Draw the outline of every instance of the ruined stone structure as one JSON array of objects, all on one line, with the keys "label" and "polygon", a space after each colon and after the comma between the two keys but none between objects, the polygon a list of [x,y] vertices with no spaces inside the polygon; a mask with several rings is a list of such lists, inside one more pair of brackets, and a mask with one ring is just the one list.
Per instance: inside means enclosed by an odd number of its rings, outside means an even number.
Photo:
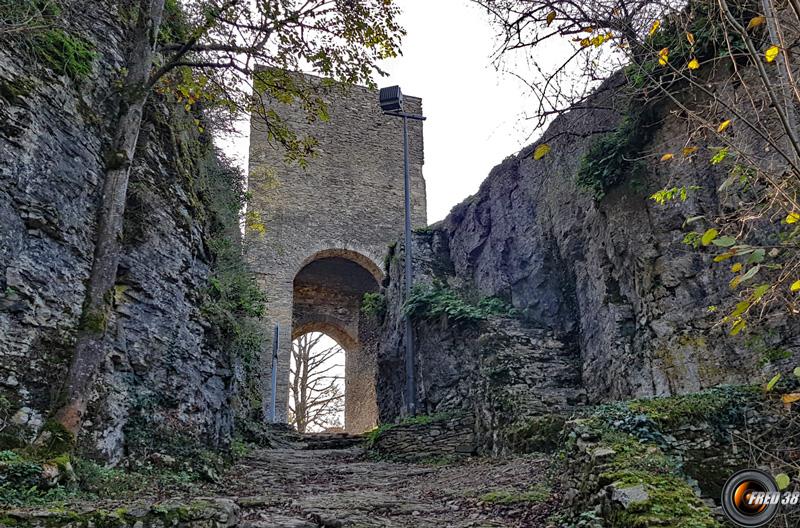
[{"label": "ruined stone structure", "polygon": [[[304,167],[286,162],[283,149],[269,142],[263,123],[253,119],[251,128],[249,189],[252,194],[251,209],[260,214],[268,232],[264,236],[248,231],[248,259],[268,297],[268,309],[264,321],[269,339],[275,324],[280,324],[279,366],[277,400],[280,415],[286,415],[291,340],[305,333],[319,330],[336,340],[345,351],[345,423],[347,430],[359,432],[375,425],[377,414],[375,391],[375,359],[362,351],[359,339],[359,311],[363,293],[377,291],[383,279],[383,261],[388,245],[401,235],[403,223],[403,153],[401,120],[380,114],[377,91],[362,87],[343,88],[335,85],[324,97],[331,118],[310,123],[301,107],[277,104],[276,111],[298,132],[316,138],[318,154]],[[422,175],[423,153],[422,123],[412,122],[409,131],[410,165],[412,184],[412,220],[415,227],[426,225],[425,183]],[[420,98],[406,97],[406,110],[422,113]],[[265,342],[264,373],[269,378],[271,346]],[[269,401],[269,394],[265,394],[265,406]]]}]

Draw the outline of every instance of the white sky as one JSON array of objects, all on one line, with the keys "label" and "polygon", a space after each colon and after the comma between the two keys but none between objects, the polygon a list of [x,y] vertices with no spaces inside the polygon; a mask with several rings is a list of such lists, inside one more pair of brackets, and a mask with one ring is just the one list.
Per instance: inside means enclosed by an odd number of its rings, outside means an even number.
[{"label": "white sky", "polygon": [[[495,43],[495,34],[484,11],[467,0],[395,0],[403,11],[400,21],[407,33],[402,45],[403,56],[381,65],[391,76],[375,80],[380,87],[399,84],[405,94],[422,97],[424,113],[428,118],[424,125],[425,159],[424,174],[427,182],[428,222],[432,223],[444,218],[452,207],[476,191],[493,166],[531,142],[531,130],[521,116],[531,99],[525,96],[525,87],[518,79],[497,72],[490,62]],[[248,146],[247,123],[243,123],[241,137],[220,141],[222,148],[246,167]]]},{"label": "white sky", "polygon": [[428,219],[431,224],[445,217],[451,208],[476,191],[492,167],[527,144],[530,133],[521,117],[528,99],[525,95],[525,88],[518,79],[498,73],[490,62],[495,45],[495,33],[485,12],[467,0],[396,0],[403,11],[400,21],[407,33],[402,46],[403,56],[382,65],[391,76],[377,81],[381,86],[398,84],[406,94],[422,97],[424,114],[429,118],[424,125],[425,155],[424,173],[427,183]]}]

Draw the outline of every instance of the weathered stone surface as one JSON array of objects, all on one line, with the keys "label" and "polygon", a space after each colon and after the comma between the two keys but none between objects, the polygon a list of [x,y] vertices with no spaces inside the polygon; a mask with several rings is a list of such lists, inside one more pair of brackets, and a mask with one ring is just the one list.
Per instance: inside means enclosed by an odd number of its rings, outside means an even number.
[{"label": "weathered stone surface", "polygon": [[[537,526],[536,519],[546,517],[547,513],[535,515],[533,506],[500,509],[478,506],[479,497],[488,492],[499,490],[514,490],[521,493],[530,486],[527,478],[544,476],[547,460],[527,458],[504,460],[471,459],[453,464],[427,465],[376,460],[365,457],[362,449],[351,449],[294,451],[283,449],[261,450],[252,453],[230,470],[224,478],[225,494],[240,497],[237,501],[241,508],[242,526],[301,527],[306,520],[314,526],[341,527],[383,527],[432,528],[444,526],[463,528],[485,526]],[[245,497],[245,490],[258,490],[265,495],[260,498]]]},{"label": "weathered stone surface", "polygon": [[[260,214],[267,230],[266,237],[247,231],[248,259],[268,294],[268,310],[264,320],[270,337],[275,323],[280,324],[279,381],[277,398],[280,415],[285,415],[288,398],[289,359],[292,339],[300,332],[321,331],[338,340],[346,351],[347,379],[353,378],[353,384],[347,383],[345,427],[354,432],[361,432],[375,423],[374,401],[374,367],[361,351],[358,323],[361,294],[376,290],[376,285],[343,291],[333,286],[338,278],[347,278],[346,264],[367,270],[379,284],[383,278],[381,264],[387,245],[402,234],[404,215],[402,119],[381,115],[377,91],[362,87],[333,86],[323,96],[331,118],[310,122],[300,105],[275,104],[275,110],[301,135],[310,135],[316,140],[318,155],[309,159],[307,169],[286,162],[284,152],[269,141],[264,125],[255,119],[251,121],[249,186],[253,197],[248,209]],[[422,175],[423,155],[422,121],[409,121],[409,141],[412,218],[414,226],[424,226],[426,217],[425,182]],[[322,261],[341,267],[341,273],[325,273],[331,285],[311,289],[300,271]],[[422,99],[405,97],[405,111],[422,113]],[[319,79],[307,76],[297,80],[319,84]],[[270,365],[268,360],[264,366],[268,374]]]},{"label": "weathered stone surface", "polygon": [[397,461],[441,461],[471,455],[476,452],[476,445],[474,429],[475,419],[472,415],[434,417],[429,421],[406,423],[388,426],[376,437],[370,448],[380,455],[385,456]]},{"label": "weathered stone surface", "polygon": [[[127,42],[116,3],[93,6],[91,17],[75,19],[76,30],[97,48],[90,78],[76,82],[55,74],[6,46],[0,50],[0,85],[21,87],[21,95],[11,97],[8,90],[0,90],[0,121],[14,126],[0,125],[0,275],[0,390],[11,402],[15,422],[29,439],[50,411],[69,362],[93,255],[96,211],[118,98],[115,88]],[[209,327],[200,309],[211,266],[208,216],[193,184],[205,159],[198,159],[201,139],[181,105],[168,105],[154,96],[147,110],[132,171],[125,223],[124,250],[114,292],[115,307],[106,341],[107,354],[91,398],[82,446],[111,461],[119,461],[125,446],[123,430],[134,407],[145,404],[151,418],[176,424],[188,433],[214,444],[226,442],[232,428],[232,411],[228,401],[233,384],[232,366],[227,355],[205,337]]]},{"label": "weathered stone surface", "polygon": [[[476,419],[476,444],[482,452],[499,454],[515,448],[543,450],[548,444],[552,447],[563,422],[532,424],[539,416],[566,413],[586,403],[586,394],[582,386],[580,352],[573,335],[532,325],[515,317],[493,316],[484,321],[468,324],[441,321],[419,320],[414,322],[419,412],[425,414],[448,412],[467,412]],[[402,271],[392,258],[387,293],[389,308],[383,326],[378,351],[378,405],[382,421],[390,423],[403,413],[404,405],[403,323],[400,315],[402,302]],[[445,237],[439,232],[425,235],[417,235],[417,240],[426,240],[413,249],[417,284],[452,278],[448,263]],[[532,435],[530,430],[525,440],[518,438],[517,431],[530,428],[541,429],[540,442],[523,447]]]},{"label": "weathered stone surface", "polygon": [[644,502],[648,500],[649,496],[643,484],[639,484],[634,486],[624,487],[612,487],[612,495],[611,499],[621,504],[623,508],[627,509],[632,505]]}]

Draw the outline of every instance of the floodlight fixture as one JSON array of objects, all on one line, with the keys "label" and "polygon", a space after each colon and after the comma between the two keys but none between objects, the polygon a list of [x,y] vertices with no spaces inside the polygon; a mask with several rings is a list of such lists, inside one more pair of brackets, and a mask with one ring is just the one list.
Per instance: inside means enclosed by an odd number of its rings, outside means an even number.
[{"label": "floodlight fixture", "polygon": [[381,88],[379,94],[379,103],[383,112],[402,112],[403,98],[402,92],[399,86],[390,86],[392,87]]}]

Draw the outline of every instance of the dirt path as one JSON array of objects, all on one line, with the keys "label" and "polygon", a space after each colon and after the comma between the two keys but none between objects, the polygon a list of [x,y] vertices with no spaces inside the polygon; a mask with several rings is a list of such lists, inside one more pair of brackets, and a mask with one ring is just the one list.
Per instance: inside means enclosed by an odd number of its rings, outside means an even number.
[{"label": "dirt path", "polygon": [[[257,450],[238,462],[223,478],[225,494],[241,506],[242,526],[287,528],[338,527],[483,527],[546,526],[544,519],[558,506],[558,496],[540,484],[550,460],[542,457],[517,458],[504,461],[472,460],[451,465],[438,466],[370,460],[359,446],[339,449],[302,450],[294,449]],[[496,500],[486,502],[486,493],[494,493]]]}]

